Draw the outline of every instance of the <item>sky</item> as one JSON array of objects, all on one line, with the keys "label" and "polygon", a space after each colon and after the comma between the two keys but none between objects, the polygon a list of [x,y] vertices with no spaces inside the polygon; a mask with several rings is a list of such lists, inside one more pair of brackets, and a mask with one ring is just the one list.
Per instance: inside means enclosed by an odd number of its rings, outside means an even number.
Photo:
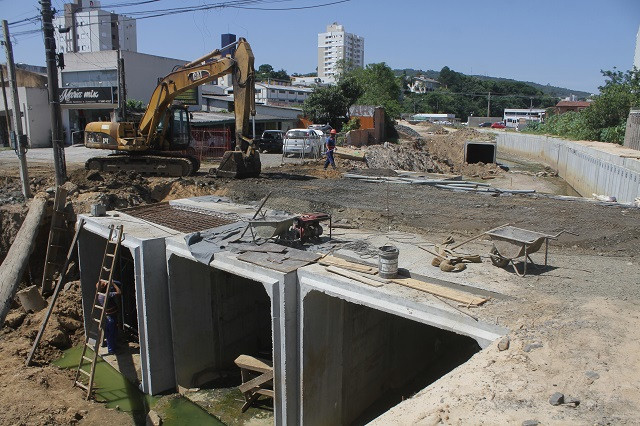
[{"label": "sky", "polygon": [[[355,0],[314,8],[294,10],[274,10],[325,4],[337,0],[266,0],[253,6],[270,10],[216,8],[141,20],[137,22],[138,52],[190,61],[220,46],[220,34],[228,32],[247,38],[256,57],[256,66],[266,63],[290,73],[313,73],[317,66],[317,34],[326,31],[326,26],[334,22],[344,25],[346,31],[365,37],[365,64],[383,62],[393,68],[440,69],[445,66],[463,73],[517,79],[595,93],[604,82],[600,70],[627,70],[632,67],[637,33],[640,25],[640,0],[540,0],[527,2],[508,0],[395,0]],[[122,14],[137,11],[228,3],[228,0],[156,0],[140,5],[141,0],[102,0],[100,8]],[[42,34],[36,33],[14,37],[14,61],[44,66],[45,58]],[[38,0],[0,0],[0,18],[12,22],[40,14]],[[37,23],[10,27],[11,34],[39,28]],[[65,0],[52,0],[53,7],[62,11]],[[4,55],[0,55],[0,61],[5,62]]]}]

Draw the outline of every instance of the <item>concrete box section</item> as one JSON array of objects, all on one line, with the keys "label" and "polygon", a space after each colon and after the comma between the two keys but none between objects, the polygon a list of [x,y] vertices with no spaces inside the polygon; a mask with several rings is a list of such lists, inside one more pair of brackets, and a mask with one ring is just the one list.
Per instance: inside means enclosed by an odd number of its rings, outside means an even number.
[{"label": "concrete box section", "polygon": [[125,224],[121,250],[130,251],[134,266],[135,296],[142,376],[142,389],[145,393],[156,394],[175,388],[170,317],[165,255],[165,237],[176,233],[160,226],[152,226],[120,212],[117,217],[93,217],[81,215],[80,218],[85,220],[84,228],[79,236],[78,249],[85,331],[89,323],[96,285],[102,261],[110,225]]},{"label": "concrete box section", "polygon": [[297,417],[298,371],[298,354],[296,350],[297,279],[295,272],[286,274],[236,260],[235,255],[228,252],[217,253],[209,265],[198,262],[192,257],[182,238],[167,239],[167,261],[176,384],[183,389],[195,387],[212,382],[227,370],[238,370],[233,361],[240,354],[267,357],[266,352],[271,352],[273,358],[274,378],[274,423],[281,425],[294,423]]},{"label": "concrete box section", "polygon": [[368,422],[401,401],[400,395],[409,395],[422,389],[430,383],[465,361],[473,354],[507,332],[505,328],[477,321],[441,304],[437,305],[415,296],[407,297],[410,291],[392,286],[372,287],[330,275],[317,265],[310,265],[298,270],[300,308],[299,313],[300,389],[299,402],[301,408],[299,424],[343,424]]},{"label": "concrete box section", "polygon": [[497,150],[495,142],[467,141],[464,145],[464,162],[470,164],[480,163],[491,164],[496,162],[496,152]]}]

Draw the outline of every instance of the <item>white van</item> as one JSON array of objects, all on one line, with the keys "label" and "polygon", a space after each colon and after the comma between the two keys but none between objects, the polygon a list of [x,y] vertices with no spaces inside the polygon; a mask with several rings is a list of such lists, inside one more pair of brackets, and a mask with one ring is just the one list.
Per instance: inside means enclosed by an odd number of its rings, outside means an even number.
[{"label": "white van", "polygon": [[312,129],[290,129],[286,134],[283,143],[283,155],[298,155],[306,157],[318,157],[322,152],[323,144],[323,140],[321,136],[321,132],[316,131]]}]

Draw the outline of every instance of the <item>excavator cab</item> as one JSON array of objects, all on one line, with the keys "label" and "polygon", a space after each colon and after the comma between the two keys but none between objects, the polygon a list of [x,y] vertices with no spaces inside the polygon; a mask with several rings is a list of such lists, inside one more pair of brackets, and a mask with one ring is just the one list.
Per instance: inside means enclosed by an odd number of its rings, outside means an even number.
[{"label": "excavator cab", "polygon": [[[162,148],[173,151],[184,150],[188,148],[191,142],[190,114],[186,107],[181,105],[172,105],[167,111],[165,120],[161,121],[158,125],[156,131],[156,135],[158,135],[161,142],[159,144]],[[167,127],[165,131],[165,126]]]}]

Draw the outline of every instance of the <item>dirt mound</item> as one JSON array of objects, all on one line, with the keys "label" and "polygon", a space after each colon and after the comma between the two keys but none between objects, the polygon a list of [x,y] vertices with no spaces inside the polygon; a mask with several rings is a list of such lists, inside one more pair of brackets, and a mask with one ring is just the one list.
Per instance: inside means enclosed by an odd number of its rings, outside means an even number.
[{"label": "dirt mound", "polygon": [[79,169],[73,172],[65,186],[68,191],[75,213],[86,213],[90,211],[90,206],[97,203],[104,204],[108,210],[119,209],[174,199],[211,194],[215,189],[215,181],[211,177],[177,178],[145,177],[135,172],[101,173]]},{"label": "dirt mound", "polygon": [[[67,290],[61,291],[34,359],[35,364],[45,364],[61,355],[61,350],[67,349],[81,341],[83,336],[82,303],[79,281],[74,281],[66,284]],[[9,312],[2,330],[3,339],[6,345],[10,345],[9,341],[21,341],[26,340],[30,343],[26,345],[22,344],[15,346],[16,354],[26,357],[31,343],[35,338],[46,314],[47,308],[35,313],[26,313],[21,306]]]},{"label": "dirt mound", "polygon": [[449,133],[450,132],[441,125],[435,124],[428,122],[422,122],[417,124],[417,126],[420,126],[425,128],[424,130],[429,133],[432,134],[444,135]]},{"label": "dirt mound", "polygon": [[6,205],[0,206],[0,264],[4,259],[26,215],[28,209],[24,205],[18,204],[10,204]]},{"label": "dirt mound", "polygon": [[129,414],[107,409],[105,405],[84,400],[81,389],[72,388],[74,371],[70,370],[61,370],[54,366],[45,364],[52,360],[61,356],[61,350],[79,342],[83,337],[81,299],[78,282],[71,282],[68,290],[61,292],[53,313],[34,359],[34,365],[25,368],[25,360],[45,314],[46,309],[34,314],[27,314],[20,307],[10,312],[0,332],[0,381],[2,385],[2,404],[3,408],[0,412],[0,424],[33,425],[75,424],[79,422],[88,425],[101,425],[108,418],[110,423],[119,424],[132,424]]},{"label": "dirt mound", "polygon": [[373,169],[383,169],[416,171],[420,171],[432,173],[450,173],[453,165],[445,160],[443,161],[429,153],[424,143],[420,142],[414,143],[402,143],[395,145],[392,144],[371,146],[367,148],[366,154],[368,166]]},{"label": "dirt mound", "polygon": [[417,131],[412,128],[405,125],[399,124],[397,124],[394,126],[400,137],[411,138],[417,138],[421,137],[421,136]]}]

